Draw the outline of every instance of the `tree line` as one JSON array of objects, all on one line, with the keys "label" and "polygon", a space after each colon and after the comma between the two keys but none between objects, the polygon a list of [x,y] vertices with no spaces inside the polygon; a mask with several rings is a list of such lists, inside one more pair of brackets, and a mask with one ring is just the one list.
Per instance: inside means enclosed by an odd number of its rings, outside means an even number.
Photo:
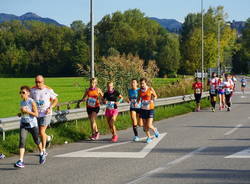
[{"label": "tree line", "polygon": [[[201,68],[201,14],[188,14],[186,18],[180,35],[171,33],[154,21],[146,17],[144,13],[137,9],[128,10],[123,13],[118,11],[112,14],[104,16],[95,27],[95,63],[102,63],[104,58],[121,55],[132,55],[137,56],[144,61],[146,67],[149,61],[154,60],[159,70],[158,76],[172,76],[178,73],[187,74],[193,74],[196,70]],[[0,69],[1,75],[20,76],[33,76],[39,73],[48,76],[76,76],[80,74],[79,68],[88,72],[89,68],[90,34],[90,24],[85,25],[82,21],[74,21],[69,27],[63,26],[57,26],[34,21],[13,21],[0,24]],[[221,34],[220,45],[220,65],[228,65],[232,62],[231,59],[238,47],[236,40],[236,31],[231,29],[226,23],[226,15],[223,10],[223,7],[210,8],[204,14],[204,58],[205,68],[216,66],[218,55],[217,25],[220,21],[220,30]]]}]

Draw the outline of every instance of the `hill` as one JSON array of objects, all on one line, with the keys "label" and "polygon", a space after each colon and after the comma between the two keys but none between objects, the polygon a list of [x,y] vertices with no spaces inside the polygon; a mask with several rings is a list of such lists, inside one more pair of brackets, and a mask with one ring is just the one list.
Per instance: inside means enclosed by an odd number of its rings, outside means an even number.
[{"label": "hill", "polygon": [[53,24],[59,26],[63,26],[63,25],[52,19],[48,18],[44,18],[39,16],[34,13],[30,12],[26,13],[24,15],[18,16],[10,14],[0,13],[0,23],[8,21],[17,20],[24,21],[29,20],[33,20],[42,22],[50,24]]},{"label": "hill", "polygon": [[161,19],[154,17],[150,17],[151,20],[153,20],[157,22],[165,28],[170,32],[179,34],[181,30],[182,26],[182,23],[181,23],[174,19]]}]

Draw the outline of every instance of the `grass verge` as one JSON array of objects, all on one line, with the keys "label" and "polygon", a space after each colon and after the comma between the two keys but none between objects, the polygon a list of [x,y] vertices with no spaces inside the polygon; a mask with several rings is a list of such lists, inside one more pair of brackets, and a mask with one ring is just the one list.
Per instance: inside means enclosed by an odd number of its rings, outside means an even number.
[{"label": "grass verge", "polygon": [[[51,129],[50,127],[47,131],[48,135],[52,134],[54,135],[53,144],[56,145],[64,144],[66,140],[69,143],[74,142],[88,138],[90,134],[90,125],[88,120],[84,119],[85,120],[79,120],[76,122],[69,122],[58,124],[54,124]],[[195,106],[195,102],[194,101],[188,102],[180,104],[173,105],[162,107],[157,107],[155,111],[155,121],[157,121],[171,117],[172,117],[194,111]],[[6,133],[6,141],[3,141],[0,135],[0,153],[4,153],[6,156],[10,156],[19,152],[18,148],[19,140],[19,132],[19,130],[11,131]],[[122,115],[119,115],[116,124],[117,130],[123,130],[131,127],[131,122],[129,112],[127,112]],[[98,117],[97,122],[99,130],[101,134],[105,134],[109,133],[109,129],[107,124],[105,118],[101,117]],[[32,152],[36,150],[36,146],[33,141],[30,133],[27,137],[26,148],[26,152]],[[206,98],[201,101],[201,107],[209,107],[209,100]]]}]

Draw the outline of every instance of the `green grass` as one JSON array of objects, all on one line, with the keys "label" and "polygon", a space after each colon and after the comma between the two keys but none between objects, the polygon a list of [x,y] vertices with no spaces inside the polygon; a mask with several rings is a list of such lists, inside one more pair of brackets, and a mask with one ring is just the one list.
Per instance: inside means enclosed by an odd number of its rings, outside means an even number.
[{"label": "green grass", "polygon": [[[0,78],[0,97],[1,95],[0,102],[1,106],[0,111],[0,118],[8,117],[11,116],[15,116],[19,111],[20,96],[19,94],[20,86],[25,85],[32,86],[30,87],[34,86],[34,79],[32,78]],[[46,78],[46,85],[47,85],[54,89],[54,91],[58,94],[59,102],[64,102],[73,100],[77,100],[81,98],[83,94],[84,89],[88,86],[88,83],[86,79],[78,77],[70,78],[71,77],[67,78]]]},{"label": "green grass", "polygon": [[[10,117],[11,116],[15,116],[19,111],[20,96],[19,93],[20,86],[27,85],[31,87],[34,86],[34,78],[0,78],[0,97],[1,95],[0,102],[1,106],[0,111],[0,118]],[[86,78],[78,77],[70,77],[66,78],[46,78],[45,81],[46,85],[51,86],[58,95],[59,102],[66,102],[74,100],[78,100],[82,97],[84,90],[88,87],[89,83]],[[153,81],[154,86],[157,87],[163,86],[170,83],[175,82],[179,78],[154,78]]]},{"label": "green grass", "polygon": [[[70,143],[85,139],[90,136],[90,126],[89,121],[85,119],[86,120],[79,120],[76,122],[69,122],[57,124],[52,125],[52,128],[49,128],[47,131],[48,134],[53,134],[54,136],[53,143],[58,145],[62,144],[66,141]],[[156,108],[155,113],[155,119],[156,121],[183,114],[194,111],[195,105],[195,101],[186,103]],[[7,157],[18,153],[18,146],[19,134],[18,130],[15,131],[11,131],[6,133],[6,141],[2,141],[2,137],[0,135],[0,153],[4,153]],[[130,117],[128,111],[122,115],[119,115],[116,124],[117,130],[123,130],[131,127],[131,122]],[[98,117],[97,122],[98,127],[101,134],[105,134],[109,133],[109,129],[106,120],[102,117]],[[32,139],[30,134],[27,139],[26,150],[27,152],[31,152],[37,149]],[[209,102],[207,98],[202,100],[201,107],[209,107]]]}]

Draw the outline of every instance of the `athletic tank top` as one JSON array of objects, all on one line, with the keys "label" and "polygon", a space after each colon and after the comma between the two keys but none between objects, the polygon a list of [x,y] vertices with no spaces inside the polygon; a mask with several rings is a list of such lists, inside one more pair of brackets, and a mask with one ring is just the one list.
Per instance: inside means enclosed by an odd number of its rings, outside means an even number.
[{"label": "athletic tank top", "polygon": [[154,108],[154,103],[152,99],[152,93],[151,88],[149,88],[146,90],[140,89],[139,91],[139,95],[141,99],[141,109],[146,110],[153,110]]},{"label": "athletic tank top", "polygon": [[98,98],[99,96],[98,89],[96,88],[93,89],[89,88],[87,92],[88,99],[87,100],[87,107],[90,108],[95,108],[100,106],[100,103]]}]

